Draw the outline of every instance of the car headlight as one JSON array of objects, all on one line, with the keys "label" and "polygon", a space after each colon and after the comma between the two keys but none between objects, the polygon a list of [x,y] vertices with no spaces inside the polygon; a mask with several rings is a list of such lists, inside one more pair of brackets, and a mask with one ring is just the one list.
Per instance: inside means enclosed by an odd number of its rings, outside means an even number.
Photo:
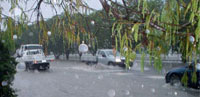
[{"label": "car headlight", "polygon": [[117,59],[119,58],[115,59],[116,62],[121,62],[121,59]]}]

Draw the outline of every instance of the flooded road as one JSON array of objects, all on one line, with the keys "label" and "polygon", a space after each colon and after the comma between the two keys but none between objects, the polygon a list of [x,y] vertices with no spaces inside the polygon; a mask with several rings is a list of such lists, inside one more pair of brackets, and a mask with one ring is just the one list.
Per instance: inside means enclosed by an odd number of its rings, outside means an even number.
[{"label": "flooded road", "polygon": [[125,70],[121,68],[117,67],[102,65],[103,64],[91,65],[89,66],[85,64],[80,62],[70,61],[56,61],[51,63],[50,71],[33,71],[25,72],[23,64],[17,65],[17,74],[16,74],[13,87],[17,90],[18,97],[200,97],[200,91],[193,89],[181,87],[173,87],[165,83],[164,73],[159,73],[149,66],[145,67],[146,68],[144,72],[140,72],[140,66],[136,65],[130,70]]}]

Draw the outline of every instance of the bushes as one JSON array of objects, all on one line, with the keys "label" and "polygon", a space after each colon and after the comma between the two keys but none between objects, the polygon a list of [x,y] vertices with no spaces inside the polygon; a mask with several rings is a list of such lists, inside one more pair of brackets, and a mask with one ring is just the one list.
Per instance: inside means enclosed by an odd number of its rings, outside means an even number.
[{"label": "bushes", "polygon": [[12,84],[13,79],[14,81],[14,76],[16,72],[16,64],[18,63],[16,63],[14,58],[11,57],[9,53],[8,48],[7,48],[3,45],[4,44],[0,42],[0,97],[16,97],[15,91],[14,91],[11,86]]}]

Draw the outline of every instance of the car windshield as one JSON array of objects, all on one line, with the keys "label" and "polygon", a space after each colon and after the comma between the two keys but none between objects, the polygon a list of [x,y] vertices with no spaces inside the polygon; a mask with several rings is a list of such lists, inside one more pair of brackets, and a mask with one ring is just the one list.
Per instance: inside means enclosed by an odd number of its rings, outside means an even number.
[{"label": "car windshield", "polygon": [[[114,55],[113,51],[106,51],[107,55],[110,56],[114,56]],[[120,56],[120,54],[117,50],[116,55],[116,56]]]},{"label": "car windshield", "polygon": [[25,50],[29,50],[36,49],[42,49],[42,46],[25,46]]},{"label": "car windshield", "polygon": [[41,51],[37,50],[33,50],[35,51],[29,51],[28,50],[27,55],[31,55],[42,54]]}]

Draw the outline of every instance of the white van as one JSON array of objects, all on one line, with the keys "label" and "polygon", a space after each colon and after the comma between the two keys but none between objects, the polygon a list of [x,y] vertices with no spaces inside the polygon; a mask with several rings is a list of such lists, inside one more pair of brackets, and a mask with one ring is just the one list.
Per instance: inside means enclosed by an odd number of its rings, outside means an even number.
[{"label": "white van", "polygon": [[40,49],[34,49],[30,50],[27,50],[23,52],[23,56],[21,57],[22,59],[25,63],[26,69],[24,70],[30,70],[39,69],[37,70],[41,69],[46,70],[50,68],[50,64],[48,60],[46,58],[42,50]]},{"label": "white van", "polygon": [[38,44],[28,44],[24,45],[21,45],[21,46],[18,52],[17,51],[17,56],[20,57],[22,57],[23,53],[27,50],[31,50],[38,49],[44,50],[43,49],[42,45]]}]

